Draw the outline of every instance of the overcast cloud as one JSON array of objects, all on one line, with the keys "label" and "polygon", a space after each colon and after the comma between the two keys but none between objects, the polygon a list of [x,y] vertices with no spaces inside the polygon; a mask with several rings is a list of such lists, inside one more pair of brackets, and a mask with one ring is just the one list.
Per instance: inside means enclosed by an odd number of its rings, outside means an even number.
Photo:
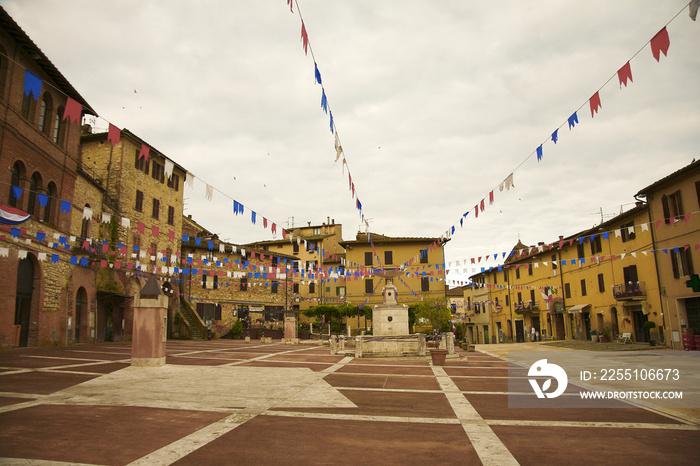
[{"label": "overcast cloud", "polygon": [[[700,127],[700,22],[689,19],[686,0],[547,0],[457,1],[299,0],[301,11],[355,186],[372,232],[393,236],[441,236],[454,225],[456,230],[445,251],[448,264],[510,250],[519,238],[525,243],[550,242],[600,223],[600,208],[606,219],[633,205],[635,192],[699,157]],[[328,217],[343,225],[345,239],[353,239],[361,222],[340,163],[336,163],[328,116],[320,108],[321,87],[315,83],[312,53],[305,57],[300,38],[301,22],[295,3],[293,15],[284,0],[214,1],[112,1],[4,0],[0,3],[102,117],[93,122],[98,130],[106,130],[108,122],[130,130],[197,176],[193,190],[186,190],[186,214],[233,243],[272,239],[271,232],[232,212],[232,198],[284,228],[293,216],[295,225],[320,224]],[[668,26],[670,50],[657,64],[646,43],[680,11]],[[498,185],[544,141],[542,162],[533,155],[514,172],[515,190],[499,192]],[[643,46],[631,63],[633,82],[621,89],[615,73]],[[556,146],[548,138],[577,109],[580,123],[572,130],[562,126]],[[612,77],[600,92],[602,107],[592,120],[587,100]],[[448,280],[465,279],[474,272],[453,264]],[[218,189],[212,201],[205,201],[205,182]],[[474,219],[474,206],[486,197],[486,210]],[[495,203],[488,206],[488,193],[495,188]],[[466,211],[471,211],[460,229],[459,220]]]}]

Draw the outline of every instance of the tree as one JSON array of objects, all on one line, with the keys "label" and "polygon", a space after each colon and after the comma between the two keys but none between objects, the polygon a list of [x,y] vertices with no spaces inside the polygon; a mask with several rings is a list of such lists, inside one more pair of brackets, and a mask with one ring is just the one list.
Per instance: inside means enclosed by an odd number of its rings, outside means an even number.
[{"label": "tree", "polygon": [[418,319],[425,319],[431,326],[433,333],[444,331],[451,329],[450,325],[451,313],[446,307],[436,302],[428,302],[424,301],[414,306],[415,314]]}]

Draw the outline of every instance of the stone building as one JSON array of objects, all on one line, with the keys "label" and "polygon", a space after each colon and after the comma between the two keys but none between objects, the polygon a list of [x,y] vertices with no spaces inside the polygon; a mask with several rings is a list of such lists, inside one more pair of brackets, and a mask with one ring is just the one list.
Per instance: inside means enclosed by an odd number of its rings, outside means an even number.
[{"label": "stone building", "polygon": [[94,310],[96,298],[94,268],[77,266],[73,253],[80,226],[75,224],[71,211],[75,208],[76,186],[79,175],[79,154],[80,124],[83,115],[96,113],[41,50],[24,32],[4,10],[0,7],[0,165],[9,169],[2,175],[0,200],[4,212],[14,212],[20,217],[31,215],[27,220],[15,225],[8,225],[5,215],[0,236],[0,345],[25,346],[60,344],[87,337],[90,315]]},{"label": "stone building", "polygon": [[[296,256],[222,241],[218,237],[199,225],[190,216],[183,218],[183,241],[181,245],[182,266],[179,293],[182,300],[181,314],[185,318],[188,308],[196,310],[196,316],[213,336],[225,336],[237,320],[241,320],[245,329],[262,329],[264,324],[274,322],[281,328],[285,310],[290,309],[293,301],[293,286],[290,272]],[[247,332],[253,338],[257,337],[257,332]]]}]

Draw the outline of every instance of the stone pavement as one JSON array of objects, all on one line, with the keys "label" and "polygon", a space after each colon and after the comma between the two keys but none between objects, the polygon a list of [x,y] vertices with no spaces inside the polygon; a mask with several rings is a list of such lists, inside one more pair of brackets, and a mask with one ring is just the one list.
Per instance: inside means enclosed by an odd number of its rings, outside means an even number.
[{"label": "stone pavement", "polygon": [[[700,453],[700,426],[688,419],[635,407],[602,409],[508,409],[507,362],[486,352],[463,353],[443,366],[432,366],[428,359],[356,359],[330,355],[328,347],[219,340],[205,342],[169,341],[165,368],[130,367],[130,343],[81,344],[68,347],[0,349],[0,464],[275,464],[413,464],[431,462],[446,464],[611,464],[628,463],[697,464]],[[485,345],[490,352],[508,345]]]}]

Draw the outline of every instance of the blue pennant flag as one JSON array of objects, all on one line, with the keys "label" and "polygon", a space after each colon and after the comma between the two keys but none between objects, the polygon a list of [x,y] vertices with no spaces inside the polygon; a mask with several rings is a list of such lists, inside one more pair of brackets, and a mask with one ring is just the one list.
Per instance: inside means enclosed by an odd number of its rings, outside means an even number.
[{"label": "blue pennant flag", "polygon": [[328,112],[327,98],[325,93],[325,89],[322,89],[321,107],[322,107],[325,113],[329,113]]},{"label": "blue pennant flag", "polygon": [[214,244],[213,241],[208,241],[208,249],[211,251],[213,251]]},{"label": "blue pennant flag", "polygon": [[579,123],[578,119],[577,114],[575,111],[569,118],[568,121],[569,129],[571,130],[575,125],[575,124]]},{"label": "blue pennant flag", "polygon": [[201,244],[201,239],[200,237],[196,237],[195,240],[195,244],[196,246],[200,246]]},{"label": "blue pennant flag", "polygon": [[42,80],[38,77],[27,70],[25,70],[24,89],[25,95],[28,96],[31,94],[33,94],[35,100],[37,100],[41,94],[42,86]]},{"label": "blue pennant flag", "polygon": [[331,133],[334,133],[334,124],[332,112],[328,112],[330,113],[330,127]]},{"label": "blue pennant flag", "polygon": [[251,218],[253,224],[257,223],[256,222],[256,212],[254,211],[252,211]]},{"label": "blue pennant flag", "polygon": [[66,213],[70,213],[71,207],[71,203],[67,201],[63,200],[61,202],[61,211]]},{"label": "blue pennant flag", "polygon": [[558,140],[558,129],[556,129],[552,134],[551,138],[554,143],[556,144]]},{"label": "blue pennant flag", "polygon": [[13,196],[15,199],[19,199],[21,197],[22,193],[22,188],[17,186],[12,185],[12,192]]},{"label": "blue pennant flag", "polygon": [[536,153],[537,151],[537,158],[538,162],[542,160],[543,152],[542,145],[541,145],[537,148]]},{"label": "blue pennant flag", "polygon": [[37,193],[38,200],[41,207],[44,208],[46,207],[48,200],[48,196],[45,194]]},{"label": "blue pennant flag", "polygon": [[182,241],[185,243],[187,243],[189,239],[189,236],[187,234],[183,234]]},{"label": "blue pennant flag", "polygon": [[316,62],[314,62],[315,68],[315,78],[318,84],[322,84],[322,81],[320,73],[317,66]]}]

